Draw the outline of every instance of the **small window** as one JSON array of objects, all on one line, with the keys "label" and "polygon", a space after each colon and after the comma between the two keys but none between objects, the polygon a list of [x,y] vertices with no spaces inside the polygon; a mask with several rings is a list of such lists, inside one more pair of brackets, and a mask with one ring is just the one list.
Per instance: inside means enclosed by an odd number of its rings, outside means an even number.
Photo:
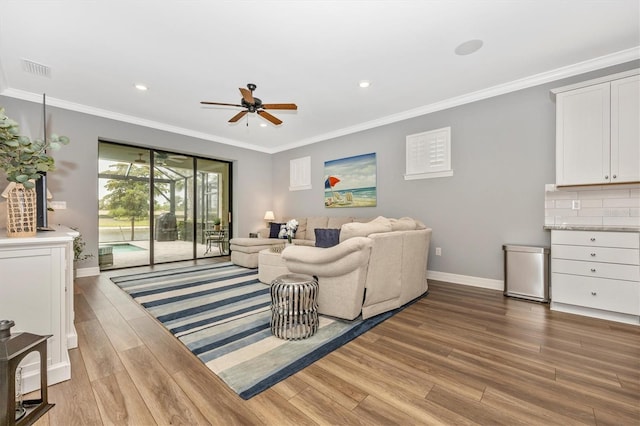
[{"label": "small window", "polygon": [[290,160],[290,185],[289,190],[292,191],[312,189],[310,172],[311,168],[310,157],[303,157],[296,159]]},{"label": "small window", "polygon": [[451,166],[451,128],[448,127],[440,129],[406,136],[406,169],[405,180],[445,177],[454,175]]}]

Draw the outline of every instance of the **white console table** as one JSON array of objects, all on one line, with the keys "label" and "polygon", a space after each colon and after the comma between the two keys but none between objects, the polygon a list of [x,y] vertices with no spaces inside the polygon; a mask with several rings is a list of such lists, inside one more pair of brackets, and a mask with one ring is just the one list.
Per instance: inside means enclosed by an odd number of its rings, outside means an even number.
[{"label": "white console table", "polygon": [[[52,335],[47,342],[47,376],[49,385],[57,383],[71,378],[71,366],[68,353],[68,349],[77,347],[77,335],[74,324],[73,293],[73,238],[79,235],[77,231],[64,227],[57,227],[52,231],[39,231],[35,237],[21,238],[7,238],[5,229],[0,229],[0,319],[12,320],[16,323],[11,333],[28,332],[40,335]],[[23,360],[23,392],[29,392],[40,387],[38,356],[34,353]]]}]

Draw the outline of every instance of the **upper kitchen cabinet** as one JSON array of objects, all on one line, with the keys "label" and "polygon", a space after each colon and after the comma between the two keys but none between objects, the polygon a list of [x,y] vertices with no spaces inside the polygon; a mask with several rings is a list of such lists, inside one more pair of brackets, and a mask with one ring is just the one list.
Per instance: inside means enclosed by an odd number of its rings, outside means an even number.
[{"label": "upper kitchen cabinet", "polygon": [[552,90],[556,95],[556,185],[580,185],[640,182],[640,80],[639,69]]}]

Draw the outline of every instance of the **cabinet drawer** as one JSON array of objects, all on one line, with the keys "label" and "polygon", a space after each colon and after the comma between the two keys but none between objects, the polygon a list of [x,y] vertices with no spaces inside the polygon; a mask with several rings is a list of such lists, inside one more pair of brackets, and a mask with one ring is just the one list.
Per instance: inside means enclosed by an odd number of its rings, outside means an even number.
[{"label": "cabinet drawer", "polygon": [[609,247],[628,248],[636,249],[640,248],[640,234],[633,232],[609,232],[587,231],[552,231],[551,240],[552,244],[572,245],[593,246]]},{"label": "cabinet drawer", "polygon": [[563,259],[612,263],[626,264],[631,265],[640,265],[640,250],[636,249],[630,249],[603,247],[595,247],[566,245],[552,245],[551,257],[555,259]]},{"label": "cabinet drawer", "polygon": [[640,267],[636,265],[625,265],[608,263],[579,261],[560,259],[552,259],[551,266],[552,273],[562,273],[580,275],[589,277],[617,279],[631,281],[640,281]]},{"label": "cabinet drawer", "polygon": [[638,283],[572,275],[553,273],[552,278],[551,297],[554,302],[564,303],[581,306],[635,315],[640,315],[640,287]]}]

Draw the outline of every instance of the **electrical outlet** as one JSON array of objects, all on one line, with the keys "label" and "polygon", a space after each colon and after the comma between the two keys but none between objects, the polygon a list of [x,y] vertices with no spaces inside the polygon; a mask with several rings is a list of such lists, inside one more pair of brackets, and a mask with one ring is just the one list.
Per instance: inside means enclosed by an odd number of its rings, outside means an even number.
[{"label": "electrical outlet", "polygon": [[572,210],[580,210],[581,208],[581,201],[579,200],[572,200]]},{"label": "electrical outlet", "polygon": [[437,256],[441,256],[442,254],[442,249],[440,247],[436,247],[435,250],[435,255]]}]

